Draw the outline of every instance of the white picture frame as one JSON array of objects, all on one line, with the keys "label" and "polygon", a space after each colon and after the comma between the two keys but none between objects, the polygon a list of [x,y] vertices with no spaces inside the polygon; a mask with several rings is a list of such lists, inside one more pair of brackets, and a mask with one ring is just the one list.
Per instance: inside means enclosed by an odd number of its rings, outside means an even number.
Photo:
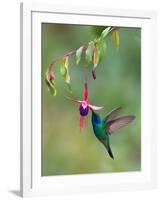
[{"label": "white picture frame", "polygon": [[[50,195],[67,194],[88,193],[125,190],[131,190],[152,188],[156,186],[156,135],[155,120],[156,112],[155,99],[156,95],[155,91],[156,81],[156,38],[155,32],[156,24],[156,13],[151,11],[120,10],[107,8],[83,7],[77,7],[41,4],[21,3],[21,185],[21,195],[25,197],[32,196],[39,196]],[[81,175],[55,176],[47,177],[41,177],[41,22],[80,24],[100,25],[104,25],[108,22],[110,26],[140,27],[142,30],[141,46],[142,44],[141,64],[142,68],[141,79],[141,87],[142,92],[141,97],[142,128],[141,141],[141,172],[99,174]]]}]

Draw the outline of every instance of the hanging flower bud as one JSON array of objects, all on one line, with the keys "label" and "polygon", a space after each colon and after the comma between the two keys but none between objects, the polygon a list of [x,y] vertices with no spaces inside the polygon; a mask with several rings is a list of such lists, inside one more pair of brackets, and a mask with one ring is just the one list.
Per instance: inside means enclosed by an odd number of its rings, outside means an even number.
[{"label": "hanging flower bud", "polygon": [[54,97],[55,95],[56,97],[56,95],[55,81],[54,80],[56,79],[55,75],[52,70],[51,67],[52,66],[49,66],[47,72],[46,73],[45,80],[48,87],[48,89]]}]

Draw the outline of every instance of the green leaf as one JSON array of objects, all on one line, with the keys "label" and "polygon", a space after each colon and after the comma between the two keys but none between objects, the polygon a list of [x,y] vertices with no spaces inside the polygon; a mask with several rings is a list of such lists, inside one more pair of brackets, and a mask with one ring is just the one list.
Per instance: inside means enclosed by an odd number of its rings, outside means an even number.
[{"label": "green leaf", "polygon": [[100,47],[99,43],[96,43],[95,46],[93,56],[93,63],[95,68],[98,64],[100,59],[100,55],[101,51],[100,52]]},{"label": "green leaf", "polygon": [[118,29],[117,31],[116,29],[112,31],[113,38],[116,46],[118,48],[120,44],[120,39]]},{"label": "green leaf", "polygon": [[100,59],[98,60],[100,60],[106,55],[107,49],[107,45],[105,40],[103,39],[99,41],[98,44],[97,44],[100,51]]},{"label": "green leaf", "polygon": [[89,64],[92,60],[93,52],[94,46],[94,42],[92,41],[88,43],[88,46],[85,53],[86,53],[86,59]]},{"label": "green leaf", "polygon": [[78,50],[77,48],[76,55],[76,64],[79,64],[81,57],[83,49],[83,46],[81,46]]},{"label": "green leaf", "polygon": [[62,59],[60,65],[61,63],[60,68],[60,72],[62,76],[62,77],[65,81],[67,84],[69,90],[72,94],[72,92],[70,84],[70,80],[69,69],[69,56],[67,56]]},{"label": "green leaf", "polygon": [[101,54],[100,47],[100,40],[97,41],[99,42],[95,42],[93,56],[93,60],[92,75],[94,79],[96,79],[96,75],[95,70],[100,60],[100,52]]},{"label": "green leaf", "polygon": [[69,68],[68,69],[69,61],[69,57],[67,56],[62,59],[60,65],[61,63],[60,68],[60,72],[62,76],[65,81],[65,82],[69,84],[70,83]]},{"label": "green leaf", "polygon": [[107,36],[110,31],[111,27],[108,27],[102,31],[101,35],[101,39],[103,39]]}]

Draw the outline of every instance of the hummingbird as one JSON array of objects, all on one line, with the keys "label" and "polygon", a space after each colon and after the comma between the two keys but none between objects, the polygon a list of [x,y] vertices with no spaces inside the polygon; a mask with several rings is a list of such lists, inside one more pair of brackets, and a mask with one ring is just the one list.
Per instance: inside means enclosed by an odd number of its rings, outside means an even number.
[{"label": "hummingbird", "polygon": [[135,118],[135,116],[131,115],[129,115],[117,117],[119,110],[120,112],[121,107],[119,107],[114,109],[109,113],[108,113],[104,119],[101,119],[99,115],[91,109],[92,113],[92,124],[94,133],[97,138],[105,147],[109,155],[113,160],[114,158],[110,145],[110,135],[114,133],[119,129],[127,125],[132,122]]}]

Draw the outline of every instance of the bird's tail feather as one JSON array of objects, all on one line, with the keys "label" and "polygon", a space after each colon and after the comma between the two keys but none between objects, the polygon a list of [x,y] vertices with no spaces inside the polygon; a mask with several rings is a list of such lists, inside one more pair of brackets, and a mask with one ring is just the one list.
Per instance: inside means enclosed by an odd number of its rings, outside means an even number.
[{"label": "bird's tail feather", "polygon": [[111,158],[114,159],[114,157],[111,149],[109,145],[107,146],[107,150]]}]

